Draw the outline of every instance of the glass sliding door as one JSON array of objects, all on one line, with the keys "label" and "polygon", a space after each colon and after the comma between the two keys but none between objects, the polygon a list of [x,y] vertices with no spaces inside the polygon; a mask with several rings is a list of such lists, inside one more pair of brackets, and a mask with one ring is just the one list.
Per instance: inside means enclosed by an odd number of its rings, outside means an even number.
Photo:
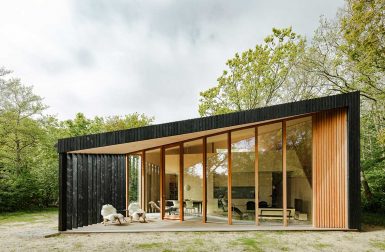
[{"label": "glass sliding door", "polygon": [[270,124],[258,127],[258,179],[259,177],[258,186],[259,186],[258,193],[258,212],[260,225],[283,225],[283,188],[282,157],[282,122],[278,123]]},{"label": "glass sliding door", "polygon": [[228,136],[227,133],[218,135],[207,138],[206,154],[207,156],[207,222],[213,222],[228,223],[228,213],[229,209],[228,204],[228,143]]},{"label": "glass sliding door", "polygon": [[198,140],[184,143],[183,146],[184,150],[183,151],[183,189],[184,221],[202,221],[203,199],[203,138]]},{"label": "glass sliding door", "polygon": [[164,183],[165,196],[164,200],[165,206],[165,212],[164,219],[180,219],[180,211],[184,204],[180,204],[181,202],[181,198],[179,193],[180,173],[180,146],[179,145],[168,148],[165,148],[165,168],[164,174],[165,174],[163,183]]},{"label": "glass sliding door", "polygon": [[246,130],[233,131],[231,134],[231,160],[232,164],[231,168],[232,174],[232,214],[233,224],[250,224],[255,222],[255,168],[255,128],[245,129]]},{"label": "glass sliding door", "polygon": [[140,203],[141,201],[141,166],[142,160],[141,155],[137,154],[139,155],[129,155],[128,158],[128,199],[127,206],[131,203],[135,202],[136,203]]},{"label": "glass sliding door", "polygon": [[287,198],[287,209],[294,211],[294,216],[288,219],[290,225],[312,225],[312,117],[305,117],[297,119],[286,121],[287,129]]},{"label": "glass sliding door", "polygon": [[147,212],[148,216],[153,218],[160,219],[160,172],[161,164],[160,149],[156,149],[154,150],[146,151],[145,154],[145,196],[145,211]]}]

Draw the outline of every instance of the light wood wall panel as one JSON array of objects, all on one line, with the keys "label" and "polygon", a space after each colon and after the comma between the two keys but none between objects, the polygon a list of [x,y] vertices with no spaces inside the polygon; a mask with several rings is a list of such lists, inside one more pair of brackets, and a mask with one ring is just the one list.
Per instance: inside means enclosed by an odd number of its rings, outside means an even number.
[{"label": "light wood wall panel", "polygon": [[347,114],[345,108],[317,113],[313,117],[313,202],[313,226],[323,228],[347,228],[347,173]]}]

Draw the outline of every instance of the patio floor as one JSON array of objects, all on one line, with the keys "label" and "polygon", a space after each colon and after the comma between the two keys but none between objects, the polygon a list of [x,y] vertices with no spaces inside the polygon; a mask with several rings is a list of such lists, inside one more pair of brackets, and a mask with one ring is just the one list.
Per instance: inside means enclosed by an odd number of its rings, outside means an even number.
[{"label": "patio floor", "polygon": [[347,231],[348,229],[315,228],[309,225],[295,225],[284,227],[280,224],[276,223],[261,223],[261,225],[257,226],[252,222],[246,223],[229,225],[225,223],[203,223],[199,220],[192,220],[181,222],[178,220],[162,220],[155,218],[148,218],[147,223],[133,222],[132,223],[126,222],[120,225],[118,224],[110,223],[105,226],[104,224],[100,223],[88,226],[78,228],[62,232],[63,234],[80,233],[124,233],[157,232],[195,232],[218,231],[222,232],[227,231],[283,231],[287,230],[308,231],[332,230]]}]

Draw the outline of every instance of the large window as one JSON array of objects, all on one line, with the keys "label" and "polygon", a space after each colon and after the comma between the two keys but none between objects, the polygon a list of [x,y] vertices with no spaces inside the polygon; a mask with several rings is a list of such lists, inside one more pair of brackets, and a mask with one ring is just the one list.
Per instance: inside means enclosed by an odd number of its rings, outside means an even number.
[{"label": "large window", "polygon": [[177,146],[168,148],[165,149],[165,176],[164,180],[165,196],[165,218],[170,219],[180,219],[181,200],[179,192],[180,174],[180,147],[178,144]]},{"label": "large window", "polygon": [[253,128],[232,132],[231,137],[232,185],[232,216],[234,224],[250,224],[251,221],[255,221],[255,129]]},{"label": "large window", "polygon": [[128,158],[128,204],[133,203],[131,202],[136,202],[140,203],[140,199],[141,185],[141,156],[139,155],[129,155]]},{"label": "large window", "polygon": [[228,202],[228,145],[227,147],[228,141],[227,134],[223,134],[207,138],[207,148],[206,146],[207,154],[207,222],[228,222],[228,213],[229,209]]},{"label": "large window", "polygon": [[[160,206],[164,203],[164,219],[179,219],[189,221],[201,221],[240,224],[252,224],[256,222],[262,225],[287,225],[283,221],[286,215],[289,225],[312,225],[312,191],[312,117],[303,117],[290,120],[241,129],[207,137],[204,145],[204,138],[171,145],[129,156],[129,202],[137,201],[142,203],[149,216],[160,217]],[[140,175],[143,167],[144,174]],[[231,159],[228,155],[231,150]]]},{"label": "large window", "polygon": [[258,152],[259,156],[258,159],[259,163],[258,165],[259,171],[258,175],[259,197],[258,207],[260,224],[262,225],[267,224],[271,225],[273,224],[282,225],[283,213],[283,180],[282,165],[282,123],[275,123],[258,127]]},{"label": "large window", "polygon": [[145,208],[148,213],[153,213],[153,215],[159,218],[160,217],[159,213],[160,213],[159,209],[160,203],[160,171],[161,163],[160,152],[160,149],[145,151],[145,194],[146,198],[145,203]]},{"label": "large window", "polygon": [[184,220],[202,220],[203,198],[203,139],[198,140],[184,143],[183,159],[184,163],[183,174],[183,179],[184,187],[183,185],[184,207]]},{"label": "large window", "polygon": [[311,117],[306,117],[293,120],[287,121],[287,195],[287,209],[294,209],[295,213],[294,218],[289,218],[289,224],[311,224],[312,212],[312,122]]}]

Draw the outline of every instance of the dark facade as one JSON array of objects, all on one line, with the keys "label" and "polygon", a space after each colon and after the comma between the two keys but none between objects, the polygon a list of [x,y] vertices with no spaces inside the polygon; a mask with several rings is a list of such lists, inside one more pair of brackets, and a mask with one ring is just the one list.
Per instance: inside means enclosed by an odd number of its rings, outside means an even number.
[{"label": "dark facade", "polygon": [[147,140],[217,129],[234,126],[314,113],[339,108],[347,108],[347,149],[348,163],[347,167],[348,197],[348,228],[353,229],[360,229],[360,223],[360,107],[359,92],[344,94],[283,104],[262,108],[220,115],[174,122],[132,129],[61,139],[59,140],[57,147],[59,155],[59,181],[60,189],[59,230],[62,231],[101,222],[100,209],[102,204],[110,202],[119,209],[125,209],[125,189],[126,179],[125,169],[126,163],[125,155],[117,154],[74,154],[69,152]]}]

